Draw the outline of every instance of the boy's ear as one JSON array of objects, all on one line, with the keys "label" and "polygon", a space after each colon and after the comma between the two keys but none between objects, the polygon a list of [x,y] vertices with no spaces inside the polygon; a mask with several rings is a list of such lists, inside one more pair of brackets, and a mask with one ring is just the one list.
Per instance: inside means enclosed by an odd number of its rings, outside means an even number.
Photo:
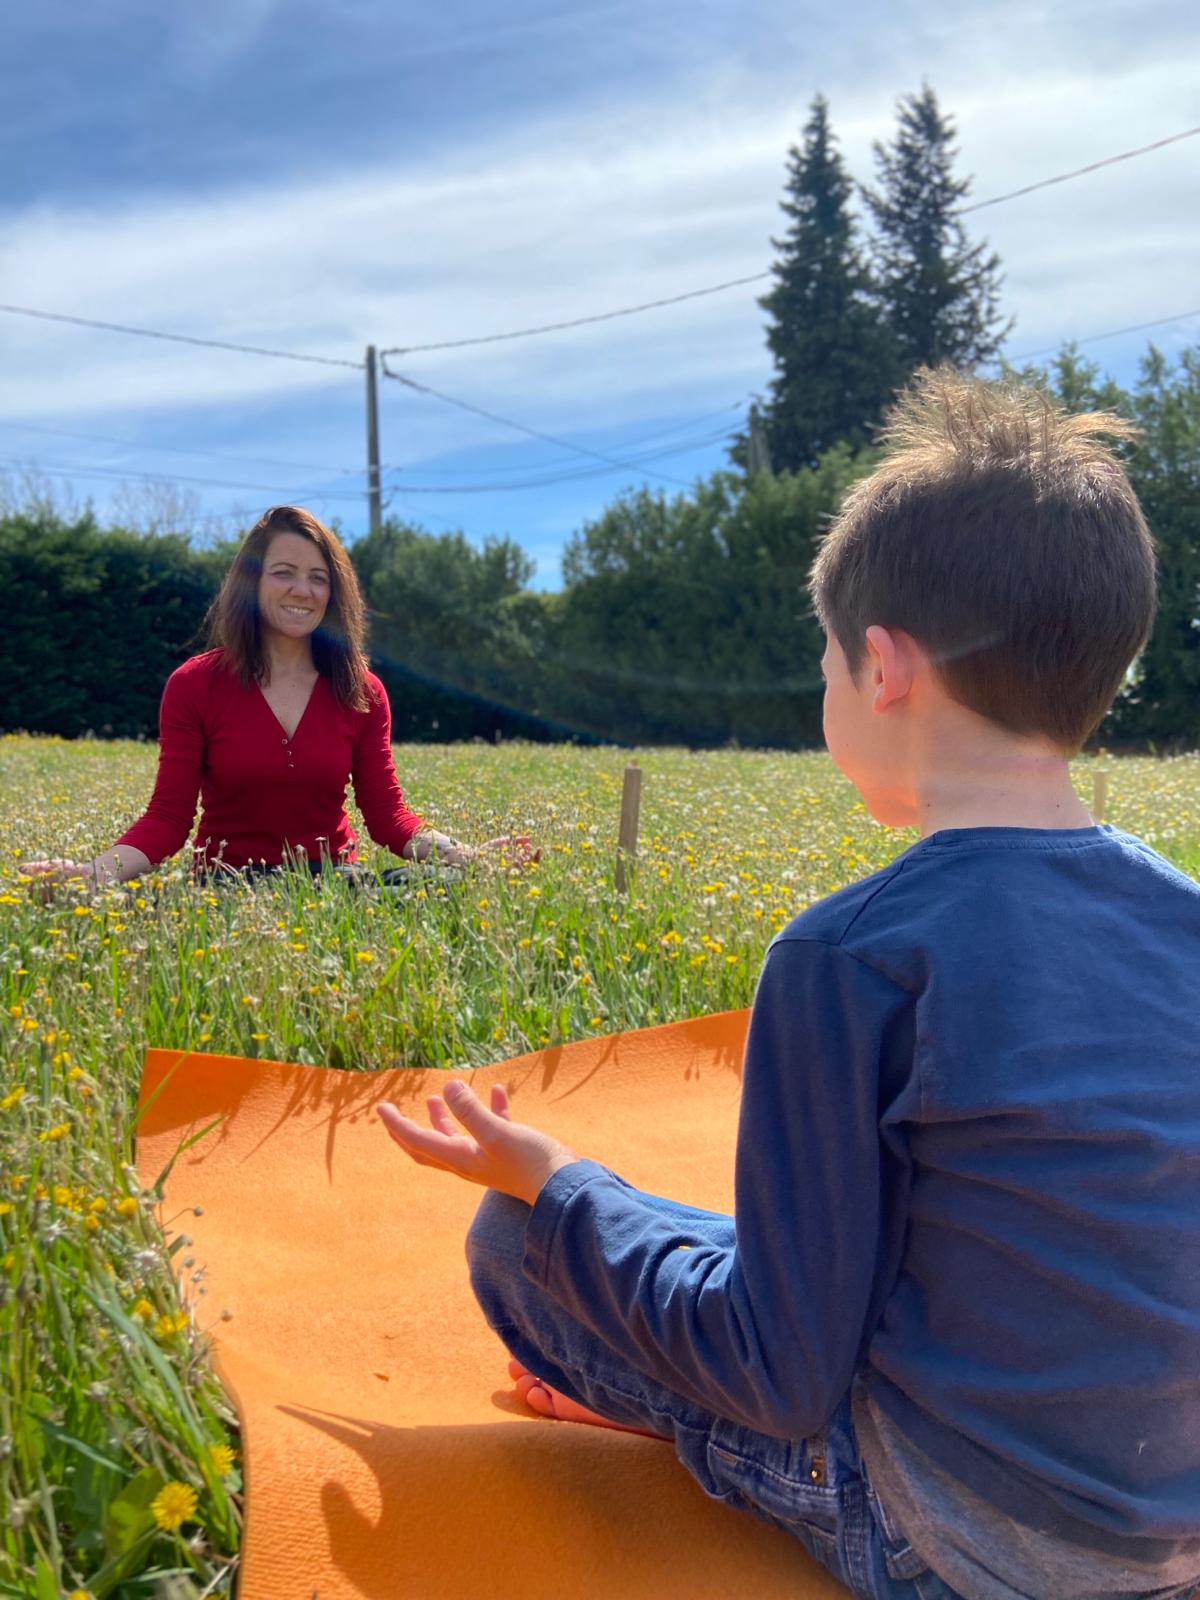
[{"label": "boy's ear", "polygon": [[873,625],[867,629],[868,670],[871,674],[872,696],[872,709],[880,713],[909,693],[919,662],[920,646],[902,630]]}]

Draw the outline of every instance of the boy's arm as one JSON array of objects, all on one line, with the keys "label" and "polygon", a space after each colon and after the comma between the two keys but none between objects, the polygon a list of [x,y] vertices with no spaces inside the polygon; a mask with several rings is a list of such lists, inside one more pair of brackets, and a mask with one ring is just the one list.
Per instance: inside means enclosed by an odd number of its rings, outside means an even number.
[{"label": "boy's arm", "polygon": [[736,1246],[727,1251],[688,1241],[677,1226],[611,1172],[589,1161],[559,1165],[538,1193],[526,1234],[525,1273],[634,1366],[713,1413],[779,1437],[804,1437],[819,1429],[849,1388],[872,1300],[881,1229],[880,1077],[892,1057],[892,1075],[911,1060],[911,1005],[906,993],[852,955],[820,941],[784,937],[769,952],[756,996],[746,1051],[736,1173]]}]

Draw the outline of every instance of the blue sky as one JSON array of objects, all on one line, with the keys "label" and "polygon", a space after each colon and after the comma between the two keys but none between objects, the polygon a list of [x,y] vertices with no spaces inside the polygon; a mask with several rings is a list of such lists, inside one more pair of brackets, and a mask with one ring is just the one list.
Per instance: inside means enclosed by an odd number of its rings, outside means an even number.
[{"label": "blue sky", "polygon": [[[892,137],[896,98],[928,80],[959,128],[959,168],[979,200],[1200,123],[1190,3],[870,0],[851,11],[780,1],[545,4],[404,8],[368,0],[331,6],[285,0],[207,0],[188,9],[112,0],[90,8],[49,0],[8,19],[0,80],[0,302],[352,360],[364,349],[467,337],[604,312],[767,269],[788,148],[821,90],[852,174],[872,179],[871,141]],[[723,435],[771,376],[756,285],[568,333],[406,357],[396,364],[415,380],[588,450],[645,465],[612,470],[387,381],[381,385],[381,447],[391,511],[433,529],[511,535],[538,561],[537,584],[556,587],[564,541],[631,483],[672,489],[724,463]],[[102,511],[167,492],[133,487],[148,473],[179,483],[192,508],[230,529],[274,501],[297,498],[353,535],[365,528],[363,378],[357,371],[203,350],[1,315],[0,466],[12,494],[33,465]],[[1197,306],[1195,227],[1200,138],[979,214],[972,231],[1002,255],[1005,309],[1017,318],[1011,356]],[[1119,378],[1132,379],[1148,334],[1090,343],[1088,353]],[[1200,316],[1154,333],[1168,353],[1200,337]]]}]

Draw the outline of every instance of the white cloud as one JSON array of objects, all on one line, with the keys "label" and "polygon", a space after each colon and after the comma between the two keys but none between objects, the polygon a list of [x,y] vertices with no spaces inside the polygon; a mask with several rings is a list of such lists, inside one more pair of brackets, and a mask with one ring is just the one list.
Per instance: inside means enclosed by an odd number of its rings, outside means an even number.
[{"label": "white cloud", "polygon": [[[796,138],[816,87],[827,93],[845,158],[857,178],[872,178],[871,140],[892,137],[894,97],[929,78],[959,128],[960,172],[973,174],[976,200],[1162,136],[1196,120],[1193,62],[1166,37],[1136,40],[1137,16],[1030,5],[949,17],[940,9],[908,7],[851,52],[844,36],[823,43],[795,27],[768,71],[705,58],[661,95],[602,102],[556,120],[517,115],[504,142],[448,148],[438,164],[378,166],[368,171],[113,207],[63,208],[49,201],[8,218],[0,260],[3,300],[109,320],[313,353],[359,358],[364,345],[427,343],[596,313],[762,270],[769,265],[788,143]],[[1184,310],[1196,300],[1192,218],[1198,139],[972,217],[972,236],[986,236],[1004,260],[1006,309],[1018,317],[1013,352]],[[405,359],[413,377],[549,432],[595,428],[718,404],[765,383],[769,372],[756,296],[764,284],[563,335]],[[208,351],[5,317],[6,417],[53,421],[318,401],[362,384],[354,372]],[[386,385],[392,440],[384,456],[412,462],[462,443],[496,439],[494,426]],[[271,9],[261,0],[250,19],[257,28]]]}]

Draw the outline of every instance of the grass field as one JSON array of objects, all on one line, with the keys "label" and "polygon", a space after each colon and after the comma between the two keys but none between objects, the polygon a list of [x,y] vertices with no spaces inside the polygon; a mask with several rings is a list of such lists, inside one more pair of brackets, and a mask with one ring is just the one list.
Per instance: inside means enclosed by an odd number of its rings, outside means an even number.
[{"label": "grass field", "polygon": [[[18,879],[17,862],[39,853],[89,858],[141,813],[153,780],[155,746],[0,738],[0,1336],[0,1596],[185,1599],[230,1594],[242,1516],[236,1419],[207,1368],[207,1333],[222,1317],[179,1233],[172,1260],[163,1244],[154,1192],[141,1192],[132,1168],[132,1112],[146,1046],[180,1047],[362,1069],[476,1065],[556,1042],[749,1004],[763,951],[774,932],[807,904],[885,864],[916,837],[879,828],[825,756],[640,751],[644,785],[639,855],[629,894],[615,893],[612,868],[626,752],[531,746],[398,747],[395,758],[409,799],[430,821],[470,842],[517,830],[535,836],[543,859],[531,872],[477,869],[450,886],[427,876],[409,893],[384,899],[297,879],[232,893],[193,886],[182,858],[137,884],[92,897],[74,889],[41,906]],[[1072,770],[1086,804],[1098,764],[1110,773],[1108,816],[1200,880],[1200,758],[1078,760]]]}]

